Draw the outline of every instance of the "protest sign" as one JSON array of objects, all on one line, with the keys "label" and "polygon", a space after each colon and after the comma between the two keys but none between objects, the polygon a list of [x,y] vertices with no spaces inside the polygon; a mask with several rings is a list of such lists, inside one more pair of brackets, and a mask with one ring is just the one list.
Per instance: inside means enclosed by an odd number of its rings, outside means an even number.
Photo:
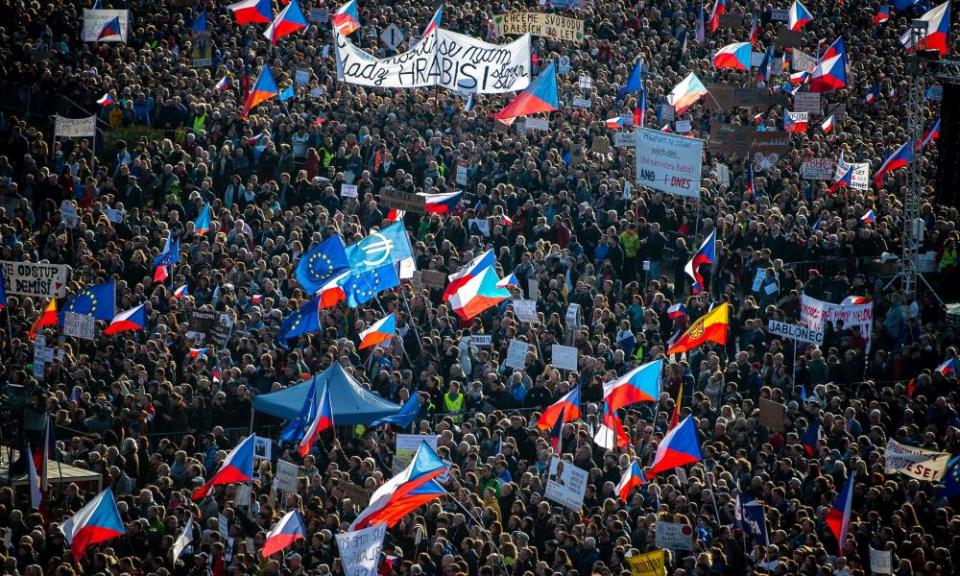
[{"label": "protest sign", "polygon": [[115,223],[122,223],[124,219],[124,211],[112,208],[104,208],[103,211],[106,216],[110,222]]},{"label": "protest sign", "polygon": [[493,94],[518,91],[526,88],[530,81],[530,34],[526,35],[509,44],[495,45],[438,27],[434,32],[422,38],[408,52],[383,59],[374,57],[357,47],[339,31],[335,31],[335,49],[338,80],[352,84],[384,88],[403,88],[436,87],[459,90],[470,93]]},{"label": "protest sign", "polygon": [[651,552],[629,556],[625,558],[631,572],[631,576],[665,576],[665,555],[663,550],[656,550]]},{"label": "protest sign", "polygon": [[294,78],[296,85],[305,85],[309,84],[312,74],[310,70],[304,69],[296,69]]},{"label": "protest sign", "polygon": [[941,481],[946,471],[951,456],[950,452],[941,452],[923,449],[901,444],[891,438],[887,443],[884,454],[884,474],[890,474],[898,472],[916,479],[937,482]]},{"label": "protest sign", "polygon": [[768,322],[768,333],[785,337],[792,340],[804,342],[817,345],[822,345],[824,336],[823,331],[816,331],[801,325],[786,323],[771,319]]},{"label": "protest sign", "polygon": [[277,490],[287,493],[296,493],[298,488],[299,467],[294,463],[280,459],[277,463],[275,482],[275,486]]},{"label": "protest sign", "polygon": [[354,198],[358,197],[358,185],[352,184],[341,184],[341,197],[350,197]]},{"label": "protest sign", "polygon": [[505,14],[495,15],[493,19],[494,27],[499,35],[517,35],[529,33],[534,36],[547,37],[554,40],[562,40],[579,42],[584,37],[584,20],[572,18],[550,13],[513,12]]},{"label": "protest sign", "polygon": [[469,166],[466,161],[461,160],[457,162],[456,169],[456,183],[461,186],[467,186],[469,182],[468,170]]},{"label": "protest sign", "polygon": [[389,49],[394,50],[404,41],[404,32],[395,24],[391,22],[383,31],[380,35],[380,38]]},{"label": "protest sign", "polygon": [[429,446],[435,450],[437,449],[439,436],[435,435],[401,434],[396,434],[395,453],[393,460],[392,467],[393,474],[396,474],[403,470],[413,459],[417,451],[423,442],[426,442]]},{"label": "protest sign", "polygon": [[387,523],[381,523],[360,530],[344,533],[337,533],[335,537],[340,554],[341,562],[343,568],[344,576],[376,576],[384,537],[387,527]]},{"label": "protest sign", "polygon": [[517,339],[513,339],[509,343],[506,361],[505,364],[508,367],[522,370],[525,367],[529,344],[523,341]]},{"label": "protest sign", "polygon": [[710,138],[708,146],[711,153],[730,158],[743,158],[749,155],[752,143],[757,131],[751,126],[739,126],[712,122],[710,130]]},{"label": "protest sign", "polygon": [[381,201],[388,207],[422,214],[426,213],[424,197],[411,193],[404,192],[391,188],[384,188],[380,194]]},{"label": "protest sign", "polygon": [[731,182],[730,173],[730,168],[726,165],[721,163],[716,165],[716,170],[717,176],[722,186],[729,187]]},{"label": "protest sign", "polygon": [[793,48],[802,44],[802,32],[785,29],[780,30],[776,38],[776,46],[784,48]]},{"label": "protest sign", "polygon": [[232,334],[235,322],[234,317],[228,313],[219,313],[217,317],[216,321],[212,328],[211,341],[216,345],[218,349],[225,349]]},{"label": "protest sign", "polygon": [[701,177],[703,140],[666,133],[655,130],[642,128],[635,131],[636,142],[635,146],[637,183],[661,191],[686,197],[699,198]]},{"label": "protest sign", "polygon": [[673,550],[693,550],[693,529],[690,525],[681,523],[661,521],[657,520],[655,530],[655,545],[659,548],[665,548]]},{"label": "protest sign", "polygon": [[492,347],[492,335],[471,335],[471,344],[475,346],[482,347]]},{"label": "protest sign", "polygon": [[447,284],[447,276],[443,272],[434,270],[421,270],[421,280],[424,286],[430,288],[444,288]]},{"label": "protest sign", "polygon": [[797,49],[793,49],[791,56],[791,68],[795,71],[812,71],[816,65],[816,58]]},{"label": "protest sign", "polygon": [[843,177],[846,173],[852,169],[850,188],[858,190],[869,190],[870,165],[869,162],[857,163],[849,163],[842,159],[838,159],[832,180],[836,181]]},{"label": "protest sign", "polygon": [[190,331],[196,333],[198,341],[205,341],[207,336],[213,333],[217,322],[217,313],[207,310],[193,310],[188,321],[188,327]]},{"label": "protest sign", "polygon": [[[83,9],[82,42],[126,42],[129,28],[129,10]],[[111,28],[115,19],[119,24],[119,33]]]},{"label": "protest sign", "polygon": [[61,203],[60,207],[61,217],[61,222],[68,228],[75,229],[79,224],[79,217],[76,206],[71,200],[64,199]]},{"label": "protest sign", "polygon": [[772,154],[770,153],[781,155],[788,153],[792,147],[791,141],[789,133],[781,131],[765,131],[756,133],[751,144],[751,153]]},{"label": "protest sign", "polygon": [[271,460],[272,454],[272,442],[271,438],[262,436],[256,436],[254,440],[254,458],[260,460]]},{"label": "protest sign", "polygon": [[567,327],[579,326],[580,322],[580,303],[570,303],[566,311],[565,316],[565,323]]},{"label": "protest sign", "polygon": [[732,13],[725,13],[720,15],[719,20],[719,26],[723,28],[732,28],[741,26],[747,16],[746,14]]},{"label": "protest sign", "polygon": [[77,137],[94,137],[96,134],[96,116],[94,115],[87,118],[81,118],[75,119],[71,118],[67,118],[57,115],[55,118],[55,136],[60,137],[72,138]]},{"label": "protest sign", "polygon": [[614,147],[619,148],[631,148],[635,146],[635,139],[634,132],[629,132],[621,131],[614,134],[613,143]]},{"label": "protest sign", "polygon": [[870,569],[873,574],[892,574],[892,551],[888,550],[881,551],[877,550],[870,546],[869,550],[870,562]]},{"label": "protest sign", "polygon": [[807,112],[815,114],[819,114],[821,109],[821,94],[816,92],[798,92],[794,97],[793,112]]},{"label": "protest sign", "polygon": [[309,17],[310,21],[322,24],[326,24],[329,20],[329,8],[315,8],[310,8],[310,13]]},{"label": "protest sign", "polygon": [[55,296],[62,297],[66,295],[66,284],[69,274],[69,266],[62,264],[32,263],[8,261],[0,261],[3,268],[3,275],[5,282],[5,290],[8,295],[18,295],[36,297],[47,300]]},{"label": "protest sign", "polygon": [[872,341],[873,303],[840,305],[818,300],[804,294],[801,300],[801,323],[810,328],[823,333],[825,323],[842,321],[845,328],[859,327],[860,333],[867,341],[866,351],[869,353]]},{"label": "protest sign", "polygon": [[558,74],[566,74],[570,72],[571,68],[571,61],[569,56],[565,55],[562,55],[557,58]]},{"label": "protest sign", "polygon": [[801,177],[805,180],[830,180],[834,172],[834,163],[831,159],[825,158],[814,158],[814,159],[803,162],[801,166]]},{"label": "protest sign", "polygon": [[531,130],[541,131],[545,131],[549,130],[549,120],[546,118],[536,118],[528,117],[524,119],[524,124],[527,131],[533,131]]},{"label": "protest sign", "polygon": [[536,308],[536,301],[518,298],[514,298],[512,301],[513,309],[517,319],[523,322],[535,323],[539,321]]},{"label": "protest sign", "polygon": [[769,430],[776,431],[784,431],[784,419],[786,407],[785,405],[763,398],[759,398],[759,412],[758,423]]},{"label": "protest sign", "polygon": [[592,89],[592,78],[587,75],[580,75],[578,81],[579,87],[582,92],[586,92]]},{"label": "protest sign", "polygon": [[554,456],[550,461],[545,492],[545,497],[577,512],[581,509],[587,486],[588,472]]},{"label": "protest sign", "polygon": [[578,364],[578,350],[576,347],[557,344],[553,344],[551,353],[552,365],[556,368],[563,370],[577,370]]},{"label": "protest sign", "polygon": [[357,505],[364,508],[369,502],[371,494],[368,490],[349,481],[338,478],[335,481],[336,486],[343,491],[346,495],[351,500],[351,504]]},{"label": "protest sign", "polygon": [[684,134],[692,132],[692,125],[690,120],[676,120],[675,123],[675,131],[680,134]]},{"label": "protest sign", "polygon": [[573,107],[585,108],[588,109],[592,107],[592,101],[588,98],[574,98],[571,103]]},{"label": "protest sign", "polygon": [[199,31],[193,31],[192,36],[191,63],[193,67],[207,67],[212,66],[213,60],[213,44],[210,29],[206,29]]},{"label": "protest sign", "polygon": [[789,9],[772,9],[770,12],[770,17],[771,21],[788,22],[789,18]]},{"label": "protest sign", "polygon": [[782,94],[771,94],[764,90],[760,90],[754,87],[742,87],[728,84],[708,83],[706,85],[710,96],[703,101],[709,109],[718,109],[727,112],[736,107],[751,108],[765,108],[777,104],[783,104],[787,101]]},{"label": "protest sign", "polygon": [[92,316],[70,312],[65,312],[63,319],[63,335],[89,340],[94,340],[95,336],[95,318]]}]

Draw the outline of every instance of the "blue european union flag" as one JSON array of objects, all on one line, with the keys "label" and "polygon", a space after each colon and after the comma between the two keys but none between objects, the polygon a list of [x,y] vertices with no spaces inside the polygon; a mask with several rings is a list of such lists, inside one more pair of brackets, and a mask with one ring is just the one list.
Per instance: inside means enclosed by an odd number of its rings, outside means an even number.
[{"label": "blue european union flag", "polygon": [[340,285],[346,296],[348,306],[354,308],[370,300],[383,291],[400,285],[399,278],[393,263],[389,265],[359,273],[354,272],[343,281]]},{"label": "blue european union flag", "polygon": [[317,378],[312,378],[306,395],[306,399],[297,417],[289,421],[285,428],[281,431],[280,440],[290,442],[297,442],[303,437],[306,430],[314,418],[314,412],[316,404],[316,382]]},{"label": "blue european union flag", "polygon": [[947,472],[943,484],[942,495],[948,498],[960,496],[960,455],[952,459],[948,464]]},{"label": "blue european union flag", "polygon": [[168,238],[166,239],[163,251],[154,258],[154,266],[157,266],[165,264],[176,264],[180,262],[180,242],[179,238],[172,238],[172,234],[168,234]]},{"label": "blue european union flag", "polygon": [[344,243],[340,235],[333,235],[312,249],[299,260],[295,273],[297,280],[307,293],[314,294],[318,292],[330,278],[350,267],[346,256]]},{"label": "blue european union flag", "polygon": [[420,410],[420,402],[418,393],[414,393],[396,414],[379,419],[369,424],[372,428],[384,424],[392,424],[397,426],[402,429],[409,427],[415,420]]},{"label": "blue european union flag", "polygon": [[643,86],[644,64],[642,60],[637,62],[626,83],[618,92],[618,97],[621,98],[626,95],[635,92],[641,91]]},{"label": "blue european union flag", "polygon": [[202,10],[197,16],[192,25],[192,33],[195,34],[207,31],[207,12]]},{"label": "blue european union flag", "polygon": [[390,264],[394,264],[413,256],[405,228],[402,222],[397,222],[381,230],[372,233],[355,244],[347,247],[346,254],[349,265],[355,276]]},{"label": "blue european union flag", "polygon": [[320,302],[319,298],[313,298],[282,321],[279,339],[284,340],[295,338],[301,335],[320,330],[319,314],[320,308]]},{"label": "blue european union flag", "polygon": [[82,315],[89,315],[99,320],[110,321],[115,317],[115,280],[85,288],[81,292],[69,300],[63,308],[60,319],[62,325],[63,313],[70,312]]}]

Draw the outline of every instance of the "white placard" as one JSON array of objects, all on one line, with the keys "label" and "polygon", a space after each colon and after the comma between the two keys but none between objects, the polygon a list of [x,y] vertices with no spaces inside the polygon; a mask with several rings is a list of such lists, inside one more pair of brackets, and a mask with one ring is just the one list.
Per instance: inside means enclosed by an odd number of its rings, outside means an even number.
[{"label": "white placard", "polygon": [[581,509],[587,486],[588,472],[554,456],[550,461],[545,492],[545,497],[577,512]]},{"label": "white placard", "polygon": [[675,120],[675,129],[677,133],[683,134],[688,133],[692,131],[691,120]]},{"label": "white placard", "polygon": [[558,73],[562,74],[566,74],[570,72],[571,68],[571,64],[570,57],[566,55],[562,55],[557,58]]},{"label": "white placard", "polygon": [[500,45],[491,44],[451,31],[437,28],[434,32],[424,37],[405,53],[387,58],[378,59],[355,46],[347,37],[335,31],[335,48],[338,80],[348,83],[381,88],[403,88],[436,87],[459,90],[470,93],[493,94],[518,91],[527,87],[531,78],[530,59],[531,36],[526,34],[512,43]]},{"label": "white placard", "polygon": [[821,94],[816,92],[799,92],[794,95],[793,110],[796,112],[806,112],[815,114],[819,114],[821,109]]},{"label": "white placard", "polygon": [[568,327],[575,326],[579,326],[580,322],[580,303],[570,303],[566,311],[565,316],[565,322]]},{"label": "white placard", "polygon": [[252,484],[245,482],[238,485],[234,498],[234,502],[237,507],[249,506],[251,502],[251,497],[253,493]]},{"label": "white placard", "polygon": [[72,138],[77,137],[94,137],[96,134],[96,116],[94,115],[87,118],[81,118],[77,119],[67,118],[57,115],[55,119],[55,136],[60,137]]},{"label": "white placard", "polygon": [[673,550],[693,550],[693,527],[687,524],[671,522],[666,522],[658,520],[656,523],[655,540],[655,546],[659,548],[665,548]]},{"label": "white placard", "polygon": [[[83,21],[81,38],[83,42],[126,42],[129,28],[129,10],[83,9]],[[115,19],[119,21],[119,35],[108,34],[104,28]]]},{"label": "white placard", "polygon": [[536,307],[536,301],[524,299],[514,298],[512,302],[514,312],[518,319],[522,322],[537,323],[539,320]]},{"label": "white placard", "polygon": [[584,108],[588,109],[592,107],[592,101],[588,98],[574,98],[571,103],[574,107]]},{"label": "white placard", "polygon": [[881,551],[875,549],[871,546],[869,549],[870,563],[870,569],[873,574],[892,574],[892,551],[888,550]]},{"label": "white placard", "polygon": [[751,287],[751,291],[755,293],[759,293],[764,279],[766,274],[766,269],[761,267],[757,269]]},{"label": "white placard", "polygon": [[791,65],[793,71],[812,71],[816,66],[816,58],[797,49],[798,48],[792,48]]},{"label": "white placard", "polygon": [[642,128],[635,131],[636,167],[637,183],[661,191],[686,197],[699,198],[700,192],[703,140]]},{"label": "white placard", "polygon": [[257,460],[266,460],[268,461],[272,460],[272,440],[268,437],[256,436],[254,440],[254,458]]},{"label": "white placard", "polygon": [[507,367],[523,370],[525,367],[529,344],[528,343],[517,339],[514,339],[510,341],[508,348],[507,357],[504,363]]},{"label": "white placard", "polygon": [[884,454],[884,474],[892,474],[898,472],[916,479],[934,482],[941,481],[945,473],[951,456],[950,452],[939,452],[901,444],[891,438],[887,443]]},{"label": "white placard", "polygon": [[579,87],[581,91],[586,92],[592,89],[592,77],[585,75],[581,75],[578,80]]},{"label": "white placard", "polygon": [[392,466],[392,470],[394,474],[398,474],[412,462],[418,449],[425,441],[435,452],[437,449],[439,435],[397,434],[395,442],[395,451]]},{"label": "white placard", "polygon": [[635,137],[634,132],[622,131],[614,132],[613,139],[614,147],[621,148],[630,148],[635,146]]},{"label": "white placard", "polygon": [[46,344],[45,336],[37,335],[34,344],[34,360],[33,364],[34,374],[35,378],[43,378],[48,349],[45,344]]},{"label": "white placard", "polygon": [[383,522],[357,531],[336,534],[335,537],[340,554],[344,576],[376,576],[382,547],[387,525]]},{"label": "white placard", "polygon": [[803,162],[801,166],[801,177],[805,180],[830,180],[834,173],[834,162],[828,158],[816,158]]},{"label": "white placard", "polygon": [[492,335],[471,335],[471,344],[478,347],[492,347]]},{"label": "white placard", "polygon": [[218,531],[225,540],[229,535],[229,523],[227,518],[222,514],[218,514]]},{"label": "white placard", "polygon": [[70,336],[82,339],[91,340],[95,339],[95,320],[93,316],[74,313],[72,312],[65,312],[63,318],[63,335]]},{"label": "white placard", "polygon": [[528,294],[531,300],[538,300],[540,292],[539,289],[539,281],[531,277],[528,281]]},{"label": "white placard", "polygon": [[350,197],[354,198],[358,197],[358,185],[352,184],[342,184],[341,189],[341,197]]},{"label": "white placard", "polygon": [[818,345],[822,345],[825,334],[821,331],[816,331],[801,325],[786,323],[771,319],[768,322],[768,333],[778,335],[793,340]]},{"label": "white placard", "polygon": [[725,187],[730,187],[730,168],[726,165],[721,163],[716,165],[716,172],[721,185]]},{"label": "white placard", "polygon": [[835,182],[844,176],[848,170],[852,169],[850,188],[864,191],[869,189],[870,169],[870,165],[868,162],[858,163],[849,163],[841,159],[837,161],[833,179]]},{"label": "white placard", "polygon": [[872,341],[873,307],[872,301],[865,304],[851,304],[847,305],[835,304],[818,300],[804,294],[801,300],[801,323],[817,331],[823,331],[825,322],[835,322],[842,319],[845,328],[860,327],[860,332],[867,342],[866,352],[869,353]]},{"label": "white placard", "polygon": [[380,34],[380,38],[389,49],[394,50],[404,41],[404,33],[396,24],[392,23],[383,30],[384,31]]},{"label": "white placard", "polygon": [[277,468],[275,480],[275,485],[278,490],[287,493],[296,493],[298,486],[299,467],[294,463],[280,459],[277,463]]},{"label": "white placard", "polygon": [[556,368],[563,370],[577,370],[578,364],[578,350],[576,347],[557,344],[552,344],[552,365]]},{"label": "white placard", "polygon": [[526,117],[525,120],[525,129],[528,131],[536,130],[537,131],[549,131],[549,120],[545,118],[540,118]]},{"label": "white placard", "polygon": [[465,164],[458,163],[456,167],[456,184],[463,186],[467,186],[469,181],[468,178],[468,166]]},{"label": "white placard", "polygon": [[9,261],[0,261],[3,268],[5,284],[5,290],[8,295],[18,295],[36,297],[47,300],[55,296],[63,298],[66,294],[66,285],[70,270],[69,266],[61,264],[33,263]]},{"label": "white placard", "polygon": [[308,85],[310,81],[312,75],[310,70],[304,69],[297,69],[295,72],[295,77],[294,77],[296,85]]}]

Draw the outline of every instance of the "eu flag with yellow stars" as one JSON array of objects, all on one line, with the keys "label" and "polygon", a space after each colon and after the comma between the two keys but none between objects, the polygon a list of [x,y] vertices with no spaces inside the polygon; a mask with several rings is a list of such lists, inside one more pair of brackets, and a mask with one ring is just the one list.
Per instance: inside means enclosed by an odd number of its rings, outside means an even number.
[{"label": "eu flag with yellow stars", "polygon": [[392,263],[372,270],[352,274],[345,279],[340,285],[346,296],[348,307],[354,308],[370,300],[383,291],[399,286],[400,282],[396,269]]},{"label": "eu flag with yellow stars", "polygon": [[952,459],[948,464],[947,474],[944,479],[942,495],[948,498],[960,496],[960,455]]},{"label": "eu flag with yellow stars", "polygon": [[89,315],[98,320],[111,321],[115,315],[115,281],[111,281],[87,287],[68,301],[62,310],[60,318],[62,325],[64,313],[70,312],[82,315]]},{"label": "eu flag with yellow stars", "polygon": [[320,303],[320,298],[313,298],[282,321],[279,339],[284,340],[295,338],[301,335],[317,331],[321,328],[319,319]]},{"label": "eu flag with yellow stars", "polygon": [[333,235],[312,249],[299,260],[295,273],[297,280],[306,292],[311,295],[319,292],[331,277],[351,267],[346,256],[344,243],[340,235]]}]

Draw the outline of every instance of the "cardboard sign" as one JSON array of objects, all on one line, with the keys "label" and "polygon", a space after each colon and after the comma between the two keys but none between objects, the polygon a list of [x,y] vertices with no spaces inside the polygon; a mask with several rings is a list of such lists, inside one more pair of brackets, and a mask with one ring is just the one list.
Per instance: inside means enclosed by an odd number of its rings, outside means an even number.
[{"label": "cardboard sign", "polygon": [[794,97],[794,112],[807,112],[815,114],[819,114],[821,109],[821,94],[814,92],[798,92]]},{"label": "cardboard sign", "polygon": [[556,368],[563,370],[568,370],[575,371],[578,367],[578,350],[576,347],[557,344],[552,344],[552,360],[551,364]]},{"label": "cardboard sign", "polygon": [[670,522],[666,522],[657,520],[655,530],[655,546],[659,548],[665,548],[673,550],[693,550],[693,527],[687,524]]},{"label": "cardboard sign", "polygon": [[376,576],[387,525],[386,522],[355,531],[335,534],[336,543],[340,553],[341,563],[343,567],[344,576]]},{"label": "cardboard sign", "polygon": [[430,288],[445,288],[447,285],[447,275],[441,271],[433,270],[421,270],[421,280],[424,286]]},{"label": "cardboard sign", "polygon": [[0,265],[3,269],[3,275],[5,282],[5,290],[8,295],[17,295],[37,297],[43,300],[48,300],[53,297],[64,297],[66,293],[66,285],[69,275],[69,266],[61,264],[48,264],[8,261],[0,261]]},{"label": "cardboard sign", "polygon": [[424,197],[414,194],[403,192],[390,188],[386,188],[381,191],[381,202],[391,208],[400,209],[422,214],[426,213]]},{"label": "cardboard sign", "polygon": [[439,436],[435,435],[403,434],[397,434],[395,444],[395,453],[392,464],[392,470],[395,475],[400,472],[408,465],[412,462],[415,455],[422,443],[426,442],[435,452],[437,448]]},{"label": "cardboard sign", "polygon": [[834,164],[833,160],[826,158],[816,158],[811,160],[803,162],[801,166],[801,175],[803,180],[829,180],[833,177],[834,171]]},{"label": "cardboard sign", "polygon": [[636,144],[635,148],[637,184],[647,186],[654,189],[684,197],[699,198],[700,192],[703,146],[703,140],[666,133],[655,130],[641,128],[636,131]]},{"label": "cardboard sign", "polygon": [[575,511],[579,511],[582,507],[588,480],[588,472],[554,456],[550,461],[545,492],[545,497]]},{"label": "cardboard sign", "polygon": [[551,39],[578,42],[584,38],[584,20],[562,16],[554,13],[514,12],[505,14],[495,15],[493,19],[493,24],[498,35],[520,35],[528,33],[534,36],[547,37]]},{"label": "cardboard sign", "polygon": [[770,319],[768,322],[768,332],[772,335],[778,335],[793,340],[818,345],[822,345],[824,337],[824,332],[813,330],[802,325],[792,324]]},{"label": "cardboard sign", "polygon": [[280,459],[277,463],[275,482],[276,489],[289,494],[298,492],[298,484],[299,468],[296,464]]},{"label": "cardboard sign", "polygon": [[513,311],[519,321],[531,323],[537,323],[539,320],[536,307],[536,301],[518,298],[514,298],[512,301]]},{"label": "cardboard sign", "polygon": [[592,137],[591,150],[599,154],[605,155],[609,153],[611,147],[609,139],[606,135],[599,134]]},{"label": "cardboard sign", "polygon": [[89,340],[94,340],[95,336],[95,320],[93,316],[86,315],[69,312],[65,312],[63,320],[63,335]]},{"label": "cardboard sign", "polygon": [[892,551],[888,550],[881,551],[869,546],[870,565],[870,569],[873,574],[892,574]]},{"label": "cardboard sign", "polygon": [[711,153],[729,158],[744,158],[749,155],[753,140],[757,132],[753,127],[716,123],[712,122],[708,147]]},{"label": "cardboard sign", "polygon": [[785,28],[780,30],[776,38],[776,46],[783,48],[793,48],[802,45],[802,31],[792,31]]},{"label": "cardboard sign", "polygon": [[529,345],[528,343],[517,339],[514,339],[509,342],[507,357],[504,363],[507,367],[514,368],[520,370],[525,368]]},{"label": "cardboard sign", "polygon": [[784,419],[786,407],[785,405],[762,398],[760,398],[758,423],[763,426],[772,431],[784,431]]}]

